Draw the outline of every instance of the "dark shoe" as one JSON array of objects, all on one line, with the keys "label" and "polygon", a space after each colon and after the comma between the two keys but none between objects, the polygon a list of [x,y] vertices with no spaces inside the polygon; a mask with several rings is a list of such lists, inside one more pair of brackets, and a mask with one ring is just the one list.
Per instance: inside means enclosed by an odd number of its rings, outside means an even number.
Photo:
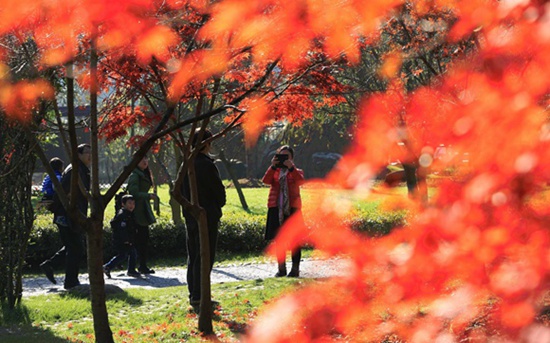
[{"label": "dark shoe", "polygon": [[142,276],[141,273],[140,273],[136,271],[128,271],[127,274],[128,276],[135,277],[140,277]]},{"label": "dark shoe", "polygon": [[137,271],[139,271],[139,273],[144,274],[155,274],[155,271],[153,269],[145,268],[141,268]]},{"label": "dark shoe", "polygon": [[106,275],[108,279],[111,279],[111,274],[109,269],[105,267],[103,267],[103,271],[105,275]]},{"label": "dark shoe", "polygon": [[299,270],[295,269],[291,269],[291,271],[289,272],[287,276],[290,277],[299,277]]},{"label": "dark shoe", "polygon": [[287,273],[286,264],[285,262],[280,262],[282,263],[278,263],[278,271],[275,275],[275,277],[282,277],[286,276]]},{"label": "dark shoe", "polygon": [[40,264],[40,266],[45,275],[50,282],[54,284],[57,284],[56,280],[54,276],[53,269],[49,263],[50,262],[44,262]]}]

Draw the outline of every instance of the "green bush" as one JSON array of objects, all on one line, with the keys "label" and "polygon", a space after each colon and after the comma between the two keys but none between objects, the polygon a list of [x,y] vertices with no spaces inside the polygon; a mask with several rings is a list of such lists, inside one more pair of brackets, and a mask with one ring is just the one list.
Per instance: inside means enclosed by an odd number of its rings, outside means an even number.
[{"label": "green bush", "polygon": [[[151,259],[160,258],[171,258],[178,257],[183,258],[187,255],[186,242],[186,233],[184,225],[175,225],[171,220],[161,219],[158,218],[156,223],[150,226],[150,232],[149,255]],[[111,255],[115,252],[111,251]]]},{"label": "green bush", "polygon": [[266,217],[259,215],[251,215],[246,217],[235,215],[231,215],[227,216],[224,216],[221,221],[218,239],[218,249],[228,252],[241,252],[262,251],[266,246],[266,242],[264,239]]},{"label": "green bush", "polygon": [[56,225],[52,223],[39,223],[42,225],[36,225],[36,220],[30,235],[26,256],[26,264],[35,267],[45,259],[51,256],[62,247],[62,243],[58,233]]},{"label": "green bush", "polygon": [[[185,226],[177,226],[171,221],[160,219],[150,227],[150,249],[149,253],[151,258],[169,258],[186,256]],[[55,224],[46,224],[42,226],[35,225],[31,234],[29,245],[27,250],[26,263],[30,268],[35,269],[45,259],[51,256],[63,246]],[[115,255],[112,245],[112,231],[110,226],[104,226],[104,254],[103,258],[105,262]]]},{"label": "green bush", "polygon": [[389,234],[393,228],[405,225],[406,223],[406,212],[389,212],[369,211],[360,213],[357,217],[350,219],[349,223],[352,229],[358,232],[363,233],[371,237],[380,237]]},{"label": "green bush", "polygon": [[[228,252],[261,252],[265,246],[264,237],[265,217],[259,216],[239,217],[235,215],[222,218],[218,240],[218,250]],[[162,218],[150,227],[150,258],[181,258],[187,255],[185,226],[180,226]],[[29,245],[27,250],[26,263],[29,268],[36,269],[41,262],[52,255],[63,246],[55,224],[41,222],[41,226],[35,225],[31,234]],[[105,226],[104,231],[104,261],[108,261],[114,253],[112,246],[112,232],[110,226]]]},{"label": "green bush", "polygon": [[[265,248],[267,243],[264,239],[265,224],[266,220],[265,215],[242,215],[230,213],[221,218],[217,250],[231,253],[254,252],[260,252]],[[186,234],[184,225],[178,226],[171,221],[161,217],[150,227],[150,247],[149,251],[151,259],[164,258],[186,258]],[[35,270],[43,260],[53,255],[62,245],[57,229],[54,224],[43,221],[37,221],[31,234],[26,260],[27,266]],[[353,229],[373,237],[388,234],[394,227],[405,225],[405,213],[400,212],[383,213],[373,210],[360,212],[358,216],[349,220]],[[105,226],[104,231],[104,261],[108,261],[114,254],[112,247],[112,234],[110,226]]]}]

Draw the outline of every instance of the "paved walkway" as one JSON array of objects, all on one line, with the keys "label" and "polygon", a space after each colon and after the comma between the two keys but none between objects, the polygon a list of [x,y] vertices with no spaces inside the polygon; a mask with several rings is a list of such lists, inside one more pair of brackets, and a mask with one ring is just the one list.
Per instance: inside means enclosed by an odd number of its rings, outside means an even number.
[{"label": "paved walkway", "polygon": [[[182,267],[155,269],[156,273],[139,278],[127,277],[125,271],[111,271],[112,279],[105,279],[106,284],[117,286],[123,289],[136,287],[149,288],[159,288],[186,285],[186,268]],[[236,265],[218,267],[214,267],[211,277],[212,283],[219,283],[261,279],[273,277],[277,269],[275,261],[274,263],[247,263]],[[326,260],[316,259],[305,259],[301,261],[300,270],[300,276],[306,278],[322,278],[340,275],[344,274],[348,267],[348,262],[344,259],[330,259]],[[49,282],[46,277],[26,278],[23,279],[23,296],[29,296],[64,292],[63,285],[63,276],[58,274],[56,276],[57,284],[55,285]],[[88,274],[81,274],[79,277],[81,284],[89,284],[88,278]],[[291,262],[287,262],[288,268]]]}]

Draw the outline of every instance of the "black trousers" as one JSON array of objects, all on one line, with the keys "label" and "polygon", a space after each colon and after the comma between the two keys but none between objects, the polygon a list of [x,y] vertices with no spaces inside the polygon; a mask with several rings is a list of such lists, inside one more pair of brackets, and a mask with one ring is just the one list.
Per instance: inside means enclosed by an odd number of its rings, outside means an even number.
[{"label": "black trousers", "polygon": [[135,241],[135,247],[137,252],[138,270],[144,270],[148,269],[147,261],[148,259],[148,247],[150,234],[149,231],[149,226],[143,226],[136,224],[135,226],[136,230]]},{"label": "black trousers", "polygon": [[85,255],[84,236],[82,233],[76,231],[69,226],[57,224],[61,239],[64,245],[50,260],[55,259],[59,259],[62,255],[64,249],[65,259],[65,274],[64,287],[67,288],[73,287],[80,284],[78,278],[80,264]]},{"label": "black trousers", "polygon": [[52,256],[48,259],[43,262],[43,263],[47,263],[52,267],[58,267],[62,265],[65,265],[66,257],[66,250],[65,246],[63,246]]},{"label": "black trousers", "polygon": [[[200,300],[201,296],[201,289],[200,285],[201,281],[201,269],[200,246],[199,226],[197,221],[190,215],[185,215],[187,234],[187,247],[188,255],[187,278],[189,293],[189,299],[195,301]],[[210,266],[209,270],[211,271],[214,263],[217,241],[220,217],[216,215],[208,215],[207,211],[207,221],[209,237],[210,261]]]},{"label": "black trousers", "polygon": [[[270,241],[274,240],[278,233],[282,224],[279,220],[279,212],[277,207],[270,207],[268,211],[265,236],[266,240]],[[292,262],[294,266],[298,267],[301,259],[301,247],[299,246],[294,248],[291,252]],[[286,251],[275,246],[276,250],[276,257],[279,265],[284,264],[286,259]],[[291,215],[299,211],[297,208],[291,208]],[[283,222],[284,223],[290,216],[285,216]],[[301,216],[301,213],[296,214]]]},{"label": "black trousers", "polygon": [[116,249],[117,253],[109,262],[104,265],[107,270],[111,270],[115,268],[119,265],[127,261],[128,262],[127,269],[128,272],[136,272],[135,268],[136,264],[137,253],[135,247],[131,246],[121,247]]}]

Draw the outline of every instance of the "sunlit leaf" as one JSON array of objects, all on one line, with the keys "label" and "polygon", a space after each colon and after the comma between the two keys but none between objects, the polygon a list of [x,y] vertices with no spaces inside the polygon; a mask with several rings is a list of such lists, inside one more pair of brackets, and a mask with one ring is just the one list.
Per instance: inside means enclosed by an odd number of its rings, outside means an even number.
[{"label": "sunlit leaf", "polygon": [[245,139],[247,147],[253,146],[256,142],[260,133],[262,131],[268,117],[269,112],[267,104],[263,98],[258,98],[252,100],[248,102],[249,109],[244,120],[243,127],[245,134]]},{"label": "sunlit leaf", "polygon": [[141,63],[146,64],[150,62],[153,57],[165,62],[170,57],[169,48],[175,44],[178,38],[170,28],[163,26],[157,26],[152,28],[143,34],[138,42],[136,47],[138,59]]}]

